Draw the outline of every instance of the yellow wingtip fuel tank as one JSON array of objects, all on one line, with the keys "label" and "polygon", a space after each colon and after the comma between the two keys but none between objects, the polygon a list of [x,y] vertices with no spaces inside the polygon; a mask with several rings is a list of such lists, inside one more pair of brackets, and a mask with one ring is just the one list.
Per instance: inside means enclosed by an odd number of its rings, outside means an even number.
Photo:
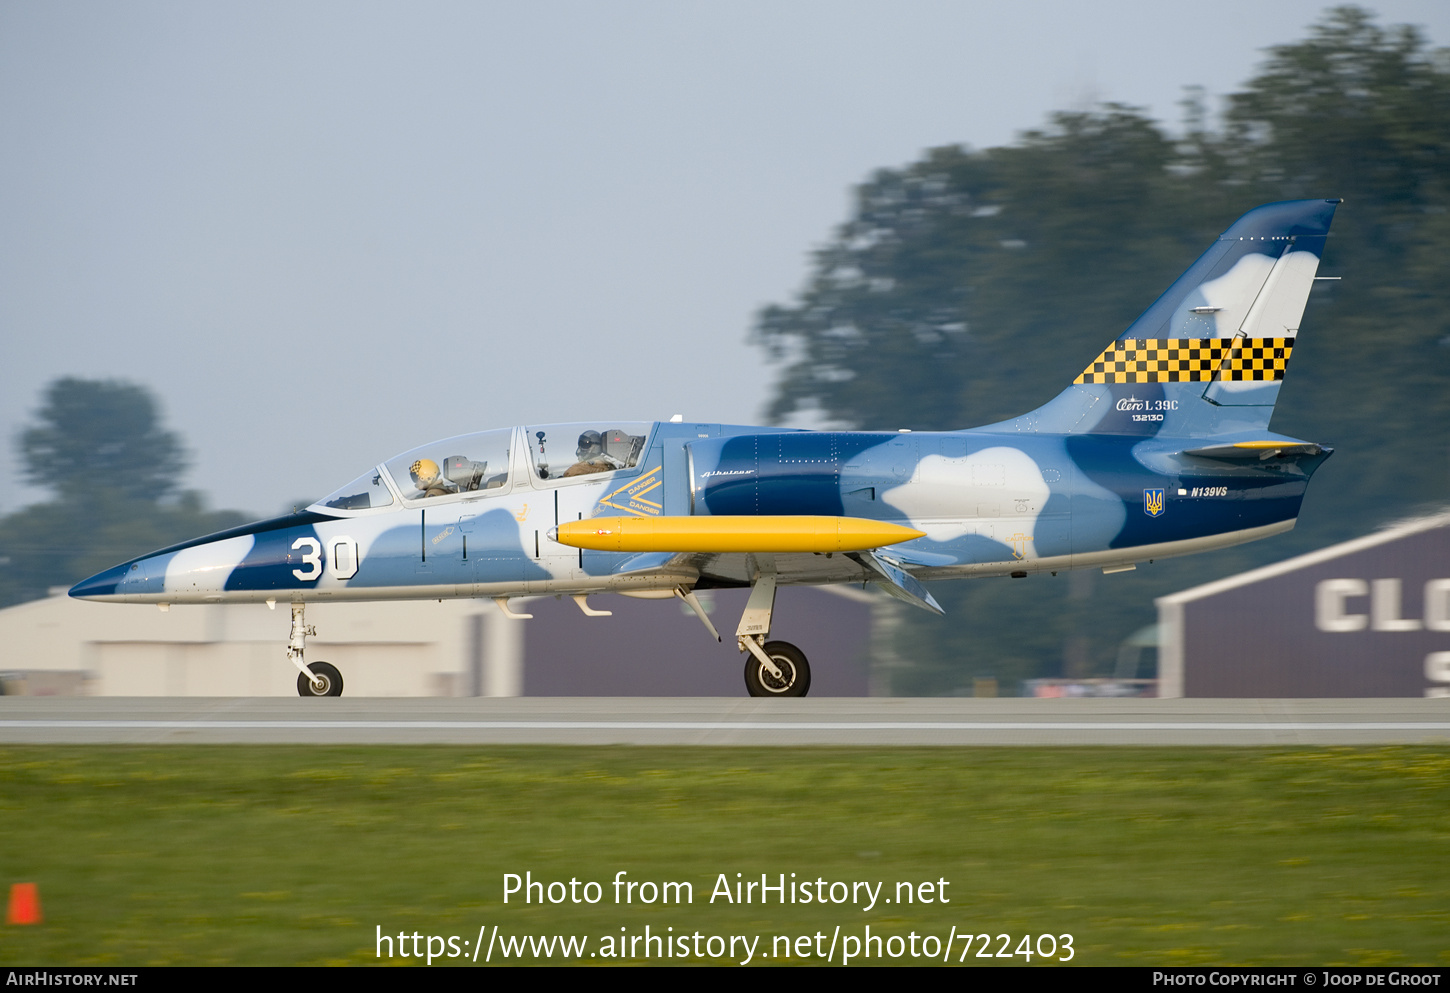
[{"label": "yellow wingtip fuel tank", "polygon": [[664,517],[601,517],[560,524],[553,532],[556,541],[573,547],[612,552],[708,552],[712,553],[819,552],[842,552],[872,549],[921,537],[926,533],[900,525],[862,518],[824,516],[668,516]]}]

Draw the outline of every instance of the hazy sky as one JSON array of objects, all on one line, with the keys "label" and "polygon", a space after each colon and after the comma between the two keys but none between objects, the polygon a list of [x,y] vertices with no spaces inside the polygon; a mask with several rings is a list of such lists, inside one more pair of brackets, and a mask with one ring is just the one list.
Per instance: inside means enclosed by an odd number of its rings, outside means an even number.
[{"label": "hazy sky", "polygon": [[[188,481],[218,504],[268,515],[331,490],[398,451],[438,437],[516,423],[669,417],[755,423],[773,372],[745,338],[759,306],[788,301],[805,277],[810,254],[847,215],[852,187],[876,168],[905,165],[933,145],[1003,145],[1053,111],[1123,101],[1176,124],[1184,85],[1229,94],[1251,76],[1266,47],[1300,40],[1326,5],[1312,2],[858,2],[322,3],[0,2],[0,506],[3,513],[40,497],[14,474],[13,439],[57,376],[120,377],[152,387],[194,456]],[[1420,23],[1436,44],[1450,38],[1450,5],[1440,0],[1396,0],[1373,5],[1383,23]]]}]

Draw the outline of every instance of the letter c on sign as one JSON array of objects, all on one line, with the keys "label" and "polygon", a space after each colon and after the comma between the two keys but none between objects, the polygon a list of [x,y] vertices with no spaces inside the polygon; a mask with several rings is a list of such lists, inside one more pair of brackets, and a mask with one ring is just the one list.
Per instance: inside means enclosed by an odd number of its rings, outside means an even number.
[{"label": "letter c on sign", "polygon": [[1350,597],[1368,596],[1369,590],[1368,583],[1361,579],[1326,579],[1317,584],[1315,597],[1316,611],[1316,625],[1320,630],[1328,632],[1349,632],[1363,630],[1368,626],[1368,616],[1364,614],[1350,614],[1345,612],[1345,600]]}]

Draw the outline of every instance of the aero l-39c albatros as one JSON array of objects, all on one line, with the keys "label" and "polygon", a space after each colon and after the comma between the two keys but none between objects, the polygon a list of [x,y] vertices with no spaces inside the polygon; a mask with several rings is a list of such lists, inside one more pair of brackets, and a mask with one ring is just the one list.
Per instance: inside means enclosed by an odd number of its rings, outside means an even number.
[{"label": "aero l-39c albatros", "polygon": [[1302,200],[1263,205],[1241,217],[1156,301],[1052,401],[1015,419],[968,430],[925,432],[810,431],[704,423],[599,421],[506,428],[445,439],[390,458],[299,513],[198,538],[116,566],[74,586],[74,598],[141,603],[290,602],[293,622],[288,649],[302,696],[340,696],[344,681],[335,666],[304,659],[308,601],[488,597],[511,619],[510,598],[545,594],[572,597],[586,616],[601,616],[586,597],[606,593],[684,601],[718,640],[719,634],[695,595],[698,589],[747,586],[751,592],[736,632],[751,696],[803,696],[811,683],[806,657],[795,645],[769,639],[776,588],[782,584],[870,583],[906,602],[941,613],[922,581],[1080,569],[1129,570],[1142,561],[1221,548],[1290,530],[1311,476],[1331,450],[1267,430],[1338,200]]}]

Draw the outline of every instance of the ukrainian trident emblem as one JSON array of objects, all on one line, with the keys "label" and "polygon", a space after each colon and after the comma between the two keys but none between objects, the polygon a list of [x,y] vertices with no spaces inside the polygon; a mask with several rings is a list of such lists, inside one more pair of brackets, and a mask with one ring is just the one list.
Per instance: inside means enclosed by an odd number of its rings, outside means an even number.
[{"label": "ukrainian trident emblem", "polygon": [[1151,517],[1157,517],[1162,515],[1164,511],[1164,489],[1148,489],[1144,491],[1144,509],[1146,514]]}]

